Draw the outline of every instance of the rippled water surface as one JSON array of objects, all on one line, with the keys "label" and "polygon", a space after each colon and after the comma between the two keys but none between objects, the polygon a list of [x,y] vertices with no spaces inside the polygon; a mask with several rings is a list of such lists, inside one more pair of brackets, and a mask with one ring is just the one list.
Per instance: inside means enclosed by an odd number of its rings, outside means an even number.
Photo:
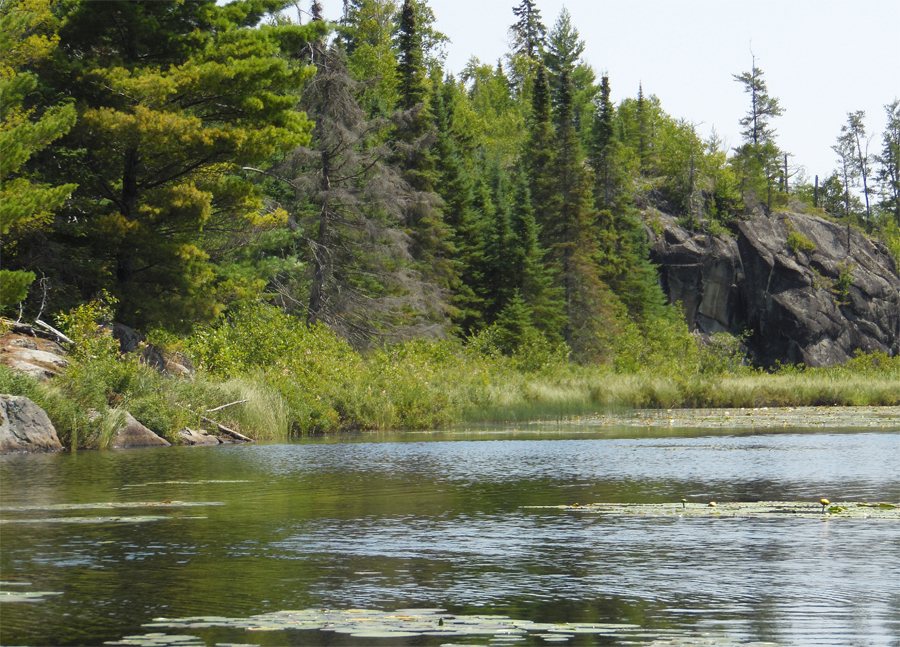
[{"label": "rippled water surface", "polygon": [[[750,519],[607,517],[523,506],[600,502],[636,503],[781,500],[900,501],[900,432],[746,434],[681,430],[677,437],[631,429],[553,429],[359,436],[283,445],[258,445],[1,457],[0,472],[2,513],[0,571],[4,591],[58,592],[55,596],[0,604],[0,642],[5,645],[99,644],[153,631],[142,626],[157,617],[224,616],[235,618],[291,609],[354,609],[443,608],[450,614],[494,614],[538,622],[632,623],[647,631],[629,635],[631,643],[651,644],[662,636],[725,636],[735,643],[762,641],[788,645],[900,645],[900,522],[810,518]],[[447,640],[423,636],[399,639],[360,638],[315,630],[258,632],[221,628],[176,631],[198,637],[200,644],[237,643],[268,645],[441,645]],[[191,507],[48,509],[53,504],[181,501],[223,504]],[[571,645],[626,644],[625,639],[596,635],[570,636]],[[454,644],[498,644],[497,638],[467,637]],[[530,634],[516,644],[546,644],[548,638]]]}]

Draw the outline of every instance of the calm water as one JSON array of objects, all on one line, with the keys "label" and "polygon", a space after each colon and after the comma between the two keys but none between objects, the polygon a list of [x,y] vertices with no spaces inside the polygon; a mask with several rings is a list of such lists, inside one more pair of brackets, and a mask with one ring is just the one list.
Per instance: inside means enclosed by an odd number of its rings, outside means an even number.
[{"label": "calm water", "polygon": [[[0,605],[0,641],[4,645],[96,645],[155,630],[141,627],[155,617],[215,615],[243,618],[259,613],[308,608],[391,610],[406,607],[440,607],[453,614],[496,614],[542,622],[628,622],[647,629],[628,640],[650,644],[660,632],[715,632],[739,642],[766,641],[789,645],[900,645],[900,524],[884,520],[609,518],[557,510],[523,509],[519,506],[601,502],[747,501],[768,500],[900,501],[900,433],[757,433],[678,431],[663,434],[625,429],[557,429],[363,436],[283,445],[258,445],[1,457],[0,502],[4,507],[83,503],[188,501],[223,503],[206,507],[3,512],[3,520],[146,515],[163,517],[146,523],[3,523],[0,574],[4,590],[57,592],[61,595]],[[318,631],[193,630],[172,631],[200,636],[209,645],[226,642],[266,645],[440,645],[441,639],[421,637],[389,642]],[[625,644],[611,637],[575,636],[568,645]],[[466,638],[457,644],[499,644],[486,638]],[[546,644],[531,635],[519,645]]]}]

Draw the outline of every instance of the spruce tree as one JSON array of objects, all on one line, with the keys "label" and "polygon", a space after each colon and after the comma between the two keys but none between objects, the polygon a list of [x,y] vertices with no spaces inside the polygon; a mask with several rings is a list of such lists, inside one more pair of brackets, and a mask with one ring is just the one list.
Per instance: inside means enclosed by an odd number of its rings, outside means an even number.
[{"label": "spruce tree", "polygon": [[411,110],[425,103],[427,95],[427,77],[424,65],[422,39],[417,23],[414,0],[404,0],[400,13],[397,41],[398,45],[399,108],[403,110]]},{"label": "spruce tree", "polygon": [[513,265],[517,270],[519,279],[516,285],[518,293],[528,306],[533,326],[554,342],[562,341],[562,332],[565,327],[565,306],[562,289],[554,285],[554,274],[546,259],[547,253],[540,243],[540,230],[534,216],[531,200],[531,195],[525,175],[519,173],[516,180],[511,223],[516,245]]},{"label": "spruce tree", "polygon": [[546,27],[541,20],[540,10],[536,6],[534,0],[522,0],[519,5],[513,8],[513,12],[517,20],[510,28],[509,32],[512,40],[513,54],[522,55],[535,60],[542,56],[546,43]]},{"label": "spruce tree", "polygon": [[585,165],[580,142],[575,126],[573,98],[574,90],[568,72],[563,70],[555,119],[556,133],[556,152],[551,169],[552,193],[550,208],[552,215],[542,226],[550,257],[558,269],[558,284],[562,288],[566,311],[566,324],[562,335],[578,358],[589,359],[597,350],[598,336],[610,323],[611,312],[608,308],[614,299],[599,277],[595,262],[596,250],[595,213],[593,205],[590,174]]},{"label": "spruce tree", "polygon": [[506,195],[504,172],[495,166],[490,172],[493,177],[492,198],[494,208],[490,218],[485,224],[485,323],[492,323],[506,306],[518,284],[520,268],[516,266],[516,238],[512,228],[510,208]]},{"label": "spruce tree", "polygon": [[890,214],[894,217],[898,228],[900,228],[900,100],[894,100],[893,102],[884,106],[887,117],[887,122],[882,137],[882,152],[875,158],[879,165],[878,177],[881,197],[880,207],[885,213]]},{"label": "spruce tree", "polygon": [[610,99],[610,86],[608,76],[604,75],[601,80],[600,93],[597,108],[594,114],[589,160],[594,172],[595,183],[594,192],[598,208],[609,208],[613,201],[613,194],[615,187],[615,171],[614,167],[615,147],[615,110]]},{"label": "spruce tree", "polygon": [[767,207],[771,211],[772,200],[776,177],[780,171],[781,153],[775,143],[775,131],[770,121],[784,112],[777,99],[769,94],[762,71],[755,64],[755,55],[751,71],[736,75],[732,75],[734,79],[744,85],[744,91],[751,96],[751,107],[745,117],[740,120],[744,144],[737,150],[736,162],[740,169],[744,189],[750,189],[761,199],[765,199]]},{"label": "spruce tree", "polygon": [[394,341],[440,330],[445,308],[443,291],[411,256],[412,241],[406,232],[409,203],[433,202],[433,195],[418,191],[404,181],[399,170],[386,163],[391,154],[387,145],[374,143],[370,135],[385,125],[369,119],[357,100],[361,86],[350,77],[341,51],[320,42],[307,50],[307,56],[317,61],[317,74],[303,95],[300,107],[316,121],[310,145],[296,148],[287,161],[272,173],[296,192],[294,219],[308,241],[309,292],[305,318],[309,324],[323,322],[360,348],[381,341]]},{"label": "spruce tree", "polygon": [[452,236],[448,250],[452,257],[454,279],[450,286],[452,293],[451,302],[454,308],[453,319],[465,335],[472,334],[481,324],[484,301],[482,297],[484,258],[484,239],[480,215],[476,210],[473,172],[460,153],[453,132],[453,114],[452,105],[457,91],[455,81],[450,77],[445,84],[436,74],[432,93],[434,118],[437,134],[435,153],[437,176],[435,187],[444,202],[443,211],[444,221],[449,228]]},{"label": "spruce tree", "polygon": [[550,220],[550,205],[553,195],[553,189],[551,177],[552,166],[556,147],[556,136],[551,118],[551,109],[550,90],[546,67],[539,65],[532,95],[532,106],[528,136],[522,160],[530,185],[536,220],[543,229]]}]

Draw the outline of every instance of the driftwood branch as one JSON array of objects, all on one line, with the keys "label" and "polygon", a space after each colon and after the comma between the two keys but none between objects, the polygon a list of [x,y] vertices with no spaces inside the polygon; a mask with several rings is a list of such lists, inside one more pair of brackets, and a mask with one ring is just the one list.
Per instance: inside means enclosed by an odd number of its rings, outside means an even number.
[{"label": "driftwood branch", "polygon": [[207,413],[215,412],[232,406],[249,402],[249,399],[245,399],[226,404],[215,408],[206,410]]},{"label": "driftwood branch", "polygon": [[[252,439],[231,429],[204,415],[200,414],[199,417],[201,421],[216,426],[217,430],[221,433],[243,442],[252,442]],[[187,406],[175,403],[179,407],[187,409],[193,412],[190,406]]]},{"label": "driftwood branch", "polygon": [[58,341],[63,341],[67,343],[74,344],[74,342],[63,334],[40,321],[36,322],[53,331],[49,332],[38,329],[31,325],[3,318],[1,323],[14,333]]},{"label": "driftwood branch", "polygon": [[61,340],[67,343],[75,345],[75,342],[48,324],[39,319],[34,322],[38,325],[48,330],[55,335]]},{"label": "driftwood branch", "polygon": [[200,418],[203,422],[217,426],[218,431],[238,440],[245,442],[252,442],[251,438],[247,437],[240,433],[228,428],[221,424],[205,416],[201,415]]}]

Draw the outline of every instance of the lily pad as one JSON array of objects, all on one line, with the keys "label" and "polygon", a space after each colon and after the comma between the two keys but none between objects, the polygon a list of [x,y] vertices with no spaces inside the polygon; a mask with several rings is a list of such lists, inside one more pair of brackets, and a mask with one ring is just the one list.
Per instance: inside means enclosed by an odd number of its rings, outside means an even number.
[{"label": "lily pad", "polygon": [[248,480],[200,480],[196,481],[177,481],[151,482],[140,484],[127,484],[115,489],[125,490],[126,489],[146,487],[162,485],[195,485],[218,484],[227,484],[248,483],[253,482]]},{"label": "lily pad", "polygon": [[869,503],[841,502],[832,503],[824,507],[819,503],[799,502],[760,501],[755,503],[749,502],[717,503],[683,503],[645,504],[599,503],[546,506],[521,506],[532,509],[553,509],[611,516],[643,515],[657,517],[774,518],[838,518],[900,521],[900,506],[888,503],[873,504]]},{"label": "lily pad", "polygon": [[213,506],[222,506],[224,502],[195,502],[173,501],[162,501],[160,502],[114,502],[92,503],[39,505],[27,506],[14,506],[0,507],[0,512],[62,511],[77,510],[122,509],[145,508],[149,507],[172,508]]},{"label": "lily pad", "polygon": [[61,595],[61,592],[31,591],[26,592],[20,591],[0,591],[0,602],[38,602],[43,600],[47,597]]},{"label": "lily pad", "polygon": [[[87,517],[68,517],[46,518],[14,519],[8,519],[0,520],[0,524],[45,524],[49,523],[68,524],[91,524],[114,523],[143,523],[171,519],[173,517],[145,515],[136,515],[132,516],[109,516]],[[179,517],[179,519],[204,519],[207,517]]]}]

